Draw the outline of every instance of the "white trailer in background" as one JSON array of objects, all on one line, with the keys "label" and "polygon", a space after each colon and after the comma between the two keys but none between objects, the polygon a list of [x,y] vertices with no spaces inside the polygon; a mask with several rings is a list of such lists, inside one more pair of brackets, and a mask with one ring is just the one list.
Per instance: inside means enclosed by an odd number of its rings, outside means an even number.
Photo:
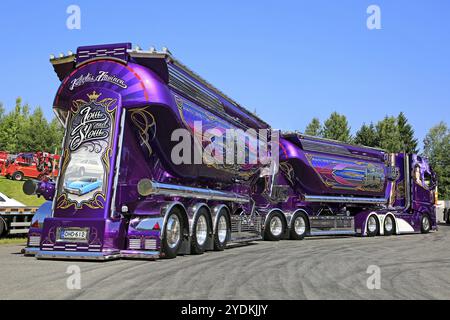
[{"label": "white trailer in background", "polygon": [[441,200],[443,201],[439,201],[437,207],[436,206],[437,220],[438,222],[450,224],[450,200]]},{"label": "white trailer in background", "polygon": [[0,193],[0,238],[8,235],[23,234],[27,234],[33,217],[38,208],[39,207],[28,207],[21,203],[15,200],[8,197],[2,193]]}]

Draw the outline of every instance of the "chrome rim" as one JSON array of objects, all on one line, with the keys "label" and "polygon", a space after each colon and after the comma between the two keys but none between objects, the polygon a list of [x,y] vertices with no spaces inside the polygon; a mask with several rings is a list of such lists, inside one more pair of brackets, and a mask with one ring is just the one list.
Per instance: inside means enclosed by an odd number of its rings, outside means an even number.
[{"label": "chrome rim", "polygon": [[385,224],[385,229],[387,232],[391,232],[393,229],[393,222],[391,217],[389,216],[390,217],[386,217]]},{"label": "chrome rim", "polygon": [[218,239],[220,243],[224,243],[226,241],[227,233],[227,223],[226,218],[223,214],[219,219],[218,225],[217,228],[218,228],[217,231]]},{"label": "chrome rim", "polygon": [[178,244],[180,240],[181,236],[181,232],[180,223],[179,219],[177,215],[173,214],[169,218],[167,222],[167,227],[166,231],[167,235],[167,243],[170,248],[175,248]]},{"label": "chrome rim", "polygon": [[369,219],[368,224],[368,230],[372,233],[376,231],[377,226],[375,218],[372,215]]},{"label": "chrome rim", "polygon": [[200,246],[204,244],[206,240],[207,236],[207,224],[206,219],[204,215],[200,215],[197,221],[196,228],[196,238],[197,242]]},{"label": "chrome rim", "polygon": [[427,229],[428,231],[430,227],[430,223],[428,218],[426,217],[424,217],[423,220],[423,229],[427,231]]},{"label": "chrome rim", "polygon": [[275,236],[279,236],[282,232],[282,222],[280,218],[277,216],[275,216],[271,219],[270,224],[270,229],[271,233]]},{"label": "chrome rim", "polygon": [[297,235],[302,235],[305,233],[306,229],[306,223],[303,216],[298,216],[295,221],[294,224],[294,229]]}]

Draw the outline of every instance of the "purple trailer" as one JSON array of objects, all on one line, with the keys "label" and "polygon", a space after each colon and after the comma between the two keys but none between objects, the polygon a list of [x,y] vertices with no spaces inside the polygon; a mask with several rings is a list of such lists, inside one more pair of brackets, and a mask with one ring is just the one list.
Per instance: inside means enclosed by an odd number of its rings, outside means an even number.
[{"label": "purple trailer", "polygon": [[[104,260],[119,258],[155,259],[160,257],[171,258],[181,254],[199,254],[209,250],[223,250],[229,243],[259,240],[303,239],[306,235],[347,234],[368,236],[430,231],[436,228],[435,207],[435,177],[426,160],[414,155],[388,154],[381,150],[355,146],[309,137],[296,133],[284,133],[278,141],[273,133],[267,138],[260,134],[271,127],[173,58],[168,50],[150,51],[132,50],[130,44],[79,47],[75,55],[50,59],[61,82],[54,103],[54,110],[65,129],[61,167],[57,182],[25,183],[25,193],[44,196],[48,201],[35,216],[25,253],[41,259],[81,259]],[[225,148],[214,135],[207,135],[212,129],[220,133],[242,131],[247,133],[238,143],[243,149],[232,148],[233,159],[242,153],[247,161],[256,140],[258,150],[265,146],[271,156],[279,153],[279,161],[213,162],[194,158],[212,145]],[[175,161],[173,155],[179,145],[174,136],[181,129],[188,133],[190,148],[181,152],[183,161]],[[267,148],[270,140],[277,141],[277,149]]]}]

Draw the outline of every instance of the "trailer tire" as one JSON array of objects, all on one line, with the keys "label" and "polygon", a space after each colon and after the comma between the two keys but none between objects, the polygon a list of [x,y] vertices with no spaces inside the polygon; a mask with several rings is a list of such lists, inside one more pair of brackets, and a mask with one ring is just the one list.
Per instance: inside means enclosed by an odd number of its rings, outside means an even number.
[{"label": "trailer tire", "polygon": [[[215,228],[214,237],[214,250],[217,251],[223,251],[225,248],[231,233],[230,224],[227,209],[223,208],[218,212],[217,216],[216,220],[217,220]],[[225,235],[224,232],[224,228],[225,230]]]},{"label": "trailer tire", "polygon": [[206,249],[208,242],[208,238],[211,232],[210,233],[209,213],[206,207],[201,207],[198,212],[194,219],[192,227],[191,246],[191,254],[202,254]]},{"label": "trailer tire", "polygon": [[291,220],[290,235],[290,239],[295,240],[303,240],[309,230],[309,222],[307,217],[305,213],[301,212],[295,213]]},{"label": "trailer tire", "polygon": [[373,214],[369,216],[367,220],[367,236],[370,237],[378,236],[380,228],[379,222],[376,216],[376,215]]},{"label": "trailer tire", "polygon": [[384,220],[384,235],[386,236],[390,236],[394,234],[395,232],[395,221],[392,217],[391,215],[387,215]]},{"label": "trailer tire", "polygon": [[18,171],[17,171],[13,173],[12,178],[13,180],[18,181],[22,181],[24,176],[22,172]]},{"label": "trailer tire", "polygon": [[1,218],[0,219],[0,238],[2,237],[6,230],[6,225],[5,221]]},{"label": "trailer tire", "polygon": [[284,234],[286,229],[286,225],[283,214],[280,211],[276,211],[269,215],[267,219],[265,224],[263,238],[267,241],[277,241],[281,240]]},{"label": "trailer tire", "polygon": [[425,234],[430,232],[431,228],[431,221],[428,215],[427,214],[423,214],[421,218],[421,233]]},{"label": "trailer tire", "polygon": [[180,210],[177,206],[170,211],[167,217],[167,221],[164,227],[164,233],[163,237],[161,241],[161,249],[164,258],[168,259],[172,259],[176,257],[181,246],[183,239],[183,231],[184,229],[182,215]]}]

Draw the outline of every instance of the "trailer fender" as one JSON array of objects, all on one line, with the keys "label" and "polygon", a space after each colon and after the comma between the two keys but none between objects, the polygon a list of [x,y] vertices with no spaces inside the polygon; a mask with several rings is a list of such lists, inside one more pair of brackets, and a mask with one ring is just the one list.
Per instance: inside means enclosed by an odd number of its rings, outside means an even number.
[{"label": "trailer fender", "polygon": [[385,213],[387,214],[377,214],[379,222],[380,222],[380,235],[384,235],[384,225],[385,219],[387,216],[391,216],[393,219],[395,227],[394,234],[399,234],[398,229],[398,222],[396,217],[393,213],[389,212]]}]

